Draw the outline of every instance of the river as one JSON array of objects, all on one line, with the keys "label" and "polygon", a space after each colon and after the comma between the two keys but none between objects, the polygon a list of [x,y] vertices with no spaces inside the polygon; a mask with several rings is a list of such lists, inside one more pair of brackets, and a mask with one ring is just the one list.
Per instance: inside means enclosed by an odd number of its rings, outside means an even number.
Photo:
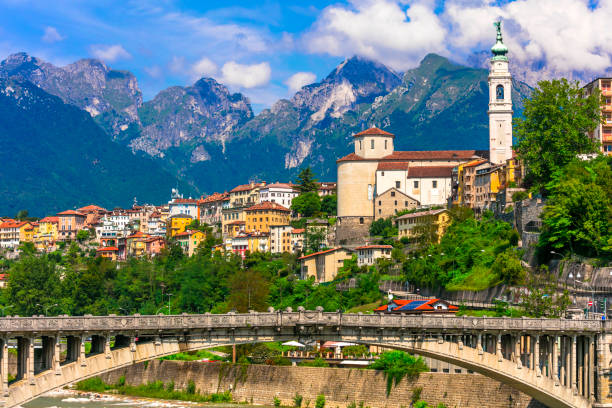
[{"label": "river", "polygon": [[[79,394],[63,391],[46,395],[28,403],[23,405],[23,408],[129,408],[192,408],[199,407],[222,408],[249,408],[253,406],[242,404],[222,404],[208,403],[204,404],[180,401],[154,400],[135,397],[117,397],[105,395],[87,394]],[[266,408],[261,405],[256,408]]]}]

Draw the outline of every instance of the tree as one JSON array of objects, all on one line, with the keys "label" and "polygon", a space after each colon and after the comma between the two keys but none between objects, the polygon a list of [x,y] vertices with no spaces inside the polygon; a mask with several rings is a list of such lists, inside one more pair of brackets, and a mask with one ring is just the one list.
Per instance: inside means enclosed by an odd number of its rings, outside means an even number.
[{"label": "tree", "polygon": [[497,275],[504,282],[511,285],[522,284],[525,278],[525,270],[516,252],[510,249],[498,254],[490,270]]},{"label": "tree", "polygon": [[594,153],[597,149],[597,145],[589,137],[587,133],[594,130],[601,120],[601,96],[599,92],[595,92],[587,97],[584,90],[579,86],[578,82],[570,82],[565,79],[548,81],[540,81],[532,94],[532,98],[525,101],[524,118],[516,118],[515,123],[515,134],[518,140],[517,152],[519,156],[524,162],[528,171],[526,183],[530,183],[535,190],[545,193],[545,186],[550,180],[554,172],[562,168],[579,154]]},{"label": "tree", "polygon": [[314,174],[309,166],[303,169],[302,169],[298,176],[297,184],[296,189],[302,194],[310,192],[318,192],[318,186],[317,181],[314,177]]},{"label": "tree", "polygon": [[235,310],[240,313],[245,313],[250,310],[261,311],[265,311],[268,306],[267,300],[269,292],[269,283],[259,271],[250,271],[238,270],[231,279],[230,284],[230,295],[228,301],[228,307]]},{"label": "tree", "polygon": [[544,261],[548,259],[551,250],[560,251],[566,251],[586,256],[612,256],[612,158],[602,156],[590,161],[575,160],[564,169],[556,171],[547,187],[550,194],[542,215],[543,228],[538,245],[540,259]]},{"label": "tree", "polygon": [[527,290],[521,293],[521,303],[526,314],[535,317],[546,317],[559,318],[563,316],[571,303],[568,291],[559,292],[557,285],[557,278],[545,269],[538,273],[530,274],[527,281]]},{"label": "tree", "polygon": [[299,195],[292,200],[291,209],[299,214],[304,217],[310,217],[320,212],[321,208],[321,202],[319,197],[316,191],[311,191]]},{"label": "tree", "polygon": [[81,243],[88,239],[89,237],[89,231],[87,230],[79,230],[77,233],[76,237],[77,241],[81,242]]},{"label": "tree", "polygon": [[22,221],[27,220],[29,216],[29,214],[28,210],[24,209],[18,212],[16,216],[16,219]]},{"label": "tree", "polygon": [[304,251],[308,253],[316,252],[320,250],[323,246],[326,236],[326,232],[325,228],[319,227],[312,227],[306,229],[304,241]]},{"label": "tree", "polygon": [[322,198],[321,203],[321,211],[326,213],[329,216],[335,216],[337,213],[337,195],[333,194],[335,195],[327,195]]}]

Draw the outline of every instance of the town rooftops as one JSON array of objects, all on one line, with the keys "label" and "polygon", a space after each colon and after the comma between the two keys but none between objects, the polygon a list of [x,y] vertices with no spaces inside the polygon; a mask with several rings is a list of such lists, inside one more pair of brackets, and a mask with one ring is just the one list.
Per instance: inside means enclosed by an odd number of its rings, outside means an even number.
[{"label": "town rooftops", "polygon": [[474,167],[483,164],[487,162],[487,160],[475,160],[468,163],[463,166],[465,168],[470,167]]},{"label": "town rooftops", "polygon": [[396,220],[407,219],[416,218],[424,216],[431,216],[439,214],[448,210],[444,209],[438,209],[436,210],[429,210],[406,214],[396,218]]},{"label": "town rooftops", "polygon": [[337,160],[336,162],[353,161],[366,161],[364,160],[381,162],[388,161],[405,161],[434,160],[467,160],[481,157],[481,152],[474,150],[442,150],[438,151],[396,151],[391,154],[378,159],[366,159],[354,153],[352,153]]},{"label": "town rooftops", "polygon": [[260,203],[252,206],[246,209],[246,211],[265,210],[271,210],[287,212],[291,212],[291,210],[285,207],[274,202],[266,201],[264,201]]},{"label": "town rooftops", "polygon": [[342,247],[338,247],[334,248],[317,252],[307,255],[300,257],[297,259],[301,260],[313,257],[320,255],[327,254],[334,252],[338,250],[348,250]]},{"label": "town rooftops", "polygon": [[409,168],[409,162],[403,161],[399,162],[379,162],[377,169],[377,171],[382,171],[403,170],[408,170]]},{"label": "town rooftops", "polygon": [[394,134],[385,131],[375,127],[370,128],[353,135],[353,137],[357,137],[364,136],[373,135],[390,136],[394,137]]},{"label": "town rooftops", "polygon": [[230,190],[230,193],[232,193],[244,191],[249,191],[254,189],[255,188],[259,188],[264,186],[267,184],[264,182],[260,183],[254,183],[239,185]]},{"label": "town rooftops", "polygon": [[147,238],[151,235],[147,234],[146,234],[140,231],[136,231],[127,237],[129,239],[143,238]]},{"label": "town rooftops", "polygon": [[178,218],[188,218],[192,219],[194,218],[190,215],[186,214],[176,214],[169,217],[168,217],[169,219]]},{"label": "town rooftops", "polygon": [[176,234],[175,237],[180,238],[190,237],[192,235],[198,232],[202,232],[201,231],[195,230],[186,230],[186,231]]},{"label": "town rooftops", "polygon": [[228,222],[227,225],[245,225],[246,223],[246,221],[240,220],[235,220],[237,221]]},{"label": "town rooftops", "polygon": [[59,218],[56,216],[48,216],[43,218],[38,222],[43,223],[59,223]]},{"label": "town rooftops", "polygon": [[174,198],[170,204],[170,205],[177,204],[197,204],[198,200],[197,199],[189,198]]},{"label": "town rooftops", "polygon": [[211,202],[222,201],[230,198],[228,193],[216,193],[216,192],[211,195],[207,196],[207,197],[200,200],[199,199],[199,204],[209,203]]},{"label": "town rooftops", "polygon": [[87,212],[97,212],[99,211],[106,212],[107,210],[99,206],[95,205],[91,204],[93,205],[88,205],[77,209],[77,211],[86,213]]},{"label": "town rooftops", "polygon": [[271,183],[261,188],[267,189],[272,188],[292,189],[293,189],[296,187],[290,183]]},{"label": "town rooftops", "polygon": [[96,249],[97,252],[112,252],[120,250],[116,247],[111,246],[109,247],[101,247]]},{"label": "town rooftops", "polygon": [[351,153],[341,158],[336,161],[337,163],[347,161],[358,161],[365,160],[364,158],[354,153]]},{"label": "town rooftops", "polygon": [[20,228],[25,225],[30,223],[23,221],[19,221],[11,220],[13,221],[8,221],[1,223],[0,224],[0,228]]},{"label": "town rooftops", "polygon": [[85,214],[82,213],[75,210],[68,210],[61,212],[57,213],[58,216],[80,216],[85,217]]},{"label": "town rooftops", "polygon": [[305,229],[303,228],[299,229],[293,229],[291,232],[291,234],[303,234],[305,231]]},{"label": "town rooftops", "polygon": [[408,173],[408,178],[450,178],[452,174],[453,166],[414,166],[409,168]]},{"label": "town rooftops", "polygon": [[363,245],[365,246],[360,246],[355,248],[356,250],[369,249],[391,249],[394,247],[391,245]]}]

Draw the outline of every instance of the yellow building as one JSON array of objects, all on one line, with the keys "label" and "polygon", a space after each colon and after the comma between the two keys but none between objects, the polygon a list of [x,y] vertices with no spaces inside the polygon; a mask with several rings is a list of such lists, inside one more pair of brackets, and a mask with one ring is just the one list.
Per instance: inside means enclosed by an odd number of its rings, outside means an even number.
[{"label": "yellow building", "polygon": [[222,211],[222,232],[224,238],[233,237],[240,231],[244,231],[245,225],[245,214],[244,207],[231,207],[229,208],[224,208]]},{"label": "yellow building", "polygon": [[250,184],[240,185],[236,187],[229,192],[229,207],[238,207],[251,206],[259,203],[259,192],[260,188],[265,186],[266,182],[258,183],[251,182]]},{"label": "yellow building", "polygon": [[52,216],[48,217],[45,217],[39,221],[37,230],[34,237],[34,243],[38,251],[39,250],[45,250],[49,249],[54,246],[56,241],[58,237],[58,229],[59,221],[58,217]]},{"label": "yellow building", "polygon": [[395,219],[398,230],[398,236],[400,239],[404,237],[411,238],[415,238],[424,233],[424,227],[433,226],[439,242],[450,222],[450,215],[447,209],[439,209],[437,210],[422,211],[404,215]]},{"label": "yellow building", "polygon": [[179,233],[184,232],[189,224],[193,223],[193,219],[190,215],[182,214],[179,214],[168,217],[167,222],[167,235],[170,237],[175,237]]},{"label": "yellow building", "polygon": [[33,225],[29,222],[11,220],[0,223],[0,248],[11,248],[13,249],[18,247],[21,242],[32,242],[33,236]]},{"label": "yellow building", "polygon": [[270,252],[270,237],[268,233],[254,232],[252,233],[241,233],[231,239],[231,251],[236,254],[244,258],[247,251],[251,253],[256,252]]},{"label": "yellow building", "polygon": [[309,255],[303,256],[299,258],[301,265],[301,275],[302,279],[307,279],[311,277],[315,277],[315,282],[319,283],[332,281],[336,278],[339,269],[344,266],[344,261],[351,259],[353,252],[348,249],[339,247],[314,253]]},{"label": "yellow building", "polygon": [[177,241],[180,245],[184,252],[189,256],[191,256],[195,253],[201,242],[205,240],[206,234],[201,231],[197,230],[188,230],[177,234],[175,237]]},{"label": "yellow building", "polygon": [[256,231],[266,233],[270,233],[270,226],[289,225],[291,210],[273,202],[266,201],[248,208],[245,212],[246,220],[246,225],[245,230],[248,232],[252,232]]}]

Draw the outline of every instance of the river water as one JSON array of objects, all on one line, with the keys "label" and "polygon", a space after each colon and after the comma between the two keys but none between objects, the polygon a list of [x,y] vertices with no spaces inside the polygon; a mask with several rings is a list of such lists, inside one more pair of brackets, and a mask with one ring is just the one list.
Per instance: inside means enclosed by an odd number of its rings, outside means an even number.
[{"label": "river water", "polygon": [[23,405],[23,408],[129,408],[194,408],[198,407],[221,408],[250,408],[250,405],[238,404],[216,404],[210,403],[204,404],[178,401],[152,400],[134,397],[117,397],[104,395],[88,394],[82,394],[58,392],[40,398]]}]

